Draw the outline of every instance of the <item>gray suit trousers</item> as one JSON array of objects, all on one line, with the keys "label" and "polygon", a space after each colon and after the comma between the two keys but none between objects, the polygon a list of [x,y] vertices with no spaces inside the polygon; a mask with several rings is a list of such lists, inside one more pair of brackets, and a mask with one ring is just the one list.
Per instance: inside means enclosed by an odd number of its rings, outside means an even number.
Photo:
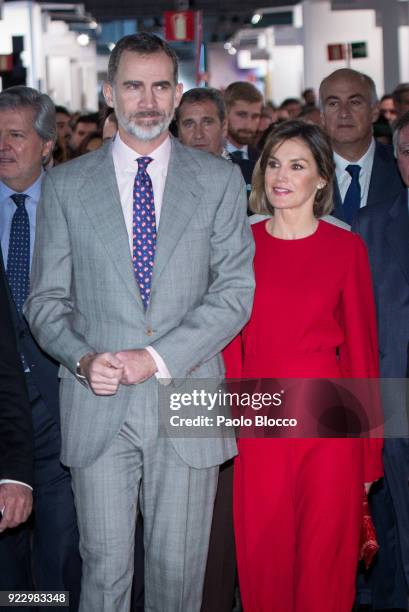
[{"label": "gray suit trousers", "polygon": [[218,475],[218,467],[199,469],[189,467],[177,454],[170,440],[165,437],[158,437],[158,429],[152,418],[144,418],[144,406],[134,406],[129,412],[126,420],[108,450],[89,467],[72,468],[72,479],[79,520],[80,549],[83,560],[83,581],[80,606],[80,612],[129,612],[133,569],[134,532],[136,521],[138,495],[144,519],[145,569],[145,612],[199,612],[200,608],[214,500]]}]

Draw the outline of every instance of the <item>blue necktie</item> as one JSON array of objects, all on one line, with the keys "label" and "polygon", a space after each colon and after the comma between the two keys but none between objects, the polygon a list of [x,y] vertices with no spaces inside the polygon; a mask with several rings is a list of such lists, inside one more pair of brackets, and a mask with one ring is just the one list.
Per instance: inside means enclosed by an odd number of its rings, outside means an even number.
[{"label": "blue necktie", "polygon": [[18,313],[21,314],[23,305],[29,293],[30,250],[30,230],[29,217],[25,206],[26,194],[19,194],[15,193],[10,196],[17,208],[13,216],[11,226],[9,244],[7,263],[7,274],[10,287],[12,294]]},{"label": "blue necktie", "polygon": [[351,224],[353,219],[360,208],[361,198],[361,187],[359,181],[359,177],[362,166],[356,165],[349,165],[344,169],[351,175],[351,182],[346,193],[343,204],[343,208],[344,218],[347,223]]},{"label": "blue necktie", "polygon": [[149,302],[156,244],[156,221],[153,189],[151,179],[147,171],[147,166],[153,161],[152,158],[145,156],[137,159],[138,165],[138,171],[135,178],[133,193],[133,250],[132,257],[135,277],[140,290],[141,296],[145,309],[148,307]]}]

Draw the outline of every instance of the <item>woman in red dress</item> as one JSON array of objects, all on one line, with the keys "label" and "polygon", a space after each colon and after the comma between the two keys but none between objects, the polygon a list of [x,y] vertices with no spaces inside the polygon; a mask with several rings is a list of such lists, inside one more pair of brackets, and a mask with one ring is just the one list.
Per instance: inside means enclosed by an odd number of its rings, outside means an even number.
[{"label": "woman in red dress", "polygon": [[[240,372],[232,359],[232,351],[227,351],[227,368],[231,376],[247,378],[378,378],[378,358],[375,311],[369,266],[365,246],[357,235],[318,219],[331,210],[334,167],[330,145],[323,131],[316,126],[292,120],[279,126],[267,141],[254,176],[251,203],[254,212],[273,216],[254,225],[256,290],[252,315],[241,336]],[[235,462],[234,489],[234,515],[240,587],[245,612],[351,612],[358,559],[363,490],[382,475],[381,452],[382,440],[370,439],[262,439],[239,439],[239,454]]]}]

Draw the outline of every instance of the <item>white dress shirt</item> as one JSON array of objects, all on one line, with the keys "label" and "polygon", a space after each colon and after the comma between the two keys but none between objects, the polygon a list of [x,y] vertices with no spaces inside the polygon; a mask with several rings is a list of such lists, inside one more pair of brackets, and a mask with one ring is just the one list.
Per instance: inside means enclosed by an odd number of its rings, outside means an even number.
[{"label": "white dress shirt", "polygon": [[[133,231],[132,227],[133,217],[133,191],[135,178],[138,168],[137,159],[142,156],[123,142],[118,132],[112,143],[112,152],[116,178],[119,191],[120,199],[128,234],[130,253],[133,249]],[[157,229],[159,225],[164,191],[171,151],[171,142],[169,136],[162,144],[149,155],[153,160],[148,166],[147,171],[151,179],[154,195],[156,225]],[[161,379],[170,379],[171,375],[162,358],[153,347],[147,346],[146,350],[150,353],[157,367],[156,378]]]},{"label": "white dress shirt", "polygon": [[[30,489],[31,490],[33,490],[31,486],[24,482],[19,481],[10,479],[1,479],[0,481],[0,485],[5,484],[16,484],[24,486]],[[0,508],[0,512],[3,513],[4,511],[4,507],[2,508]]]},{"label": "white dress shirt", "polygon": [[361,166],[359,177],[359,181],[361,189],[361,198],[360,207],[366,207],[369,190],[370,181],[372,170],[375,151],[375,141],[373,138],[367,151],[358,161],[351,162],[343,158],[334,151],[334,160],[336,167],[336,176],[341,197],[343,203],[352,178],[351,176],[346,170],[347,165],[357,165]]}]

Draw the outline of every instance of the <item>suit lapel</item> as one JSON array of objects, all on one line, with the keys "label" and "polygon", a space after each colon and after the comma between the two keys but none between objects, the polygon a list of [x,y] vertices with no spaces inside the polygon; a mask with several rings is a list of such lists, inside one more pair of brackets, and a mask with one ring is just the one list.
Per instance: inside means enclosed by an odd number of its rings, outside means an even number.
[{"label": "suit lapel", "polygon": [[385,230],[386,234],[386,238],[392,251],[396,256],[409,284],[409,223],[408,200],[407,189],[395,200],[389,212],[390,220]]},{"label": "suit lapel", "polygon": [[4,280],[4,284],[6,295],[10,308],[10,310],[14,326],[18,333],[20,331],[27,327],[24,317],[19,314],[16,307],[11,291],[4,263],[4,259],[1,247],[0,248],[0,275],[2,275]]},{"label": "suit lapel", "polygon": [[372,169],[367,200],[367,205],[371,205],[377,202],[379,198],[383,198],[384,187],[388,182],[388,168],[384,158],[384,150],[376,144]]},{"label": "suit lapel", "polygon": [[119,196],[111,150],[111,146],[108,145],[102,149],[99,157],[93,157],[97,162],[93,169],[85,168],[86,178],[80,190],[83,207],[94,227],[96,233],[104,245],[110,260],[115,266],[118,272],[142,310],[143,306],[139,291],[135,280],[129,246],[129,240]]},{"label": "suit lapel", "polygon": [[260,151],[257,149],[250,147],[248,147],[248,155],[249,161],[253,162],[253,166],[256,163],[260,156]]},{"label": "suit lapel", "polygon": [[[385,185],[390,186],[395,183],[395,174],[391,165],[391,159],[389,156],[387,147],[376,142],[367,200],[366,205],[371,205],[384,201],[384,197]],[[342,201],[337,181],[335,177],[334,182],[334,210],[332,214],[338,218],[344,221]]]},{"label": "suit lapel", "polygon": [[172,147],[164,193],[160,218],[152,282],[153,290],[169,259],[177,243],[180,239],[196,210],[203,188],[195,178],[199,166],[190,153],[188,149],[179,144],[176,140],[172,139]]},{"label": "suit lapel", "polygon": [[372,169],[367,200],[367,205],[370,206],[384,201],[385,185],[390,190],[396,183],[396,172],[394,167],[393,160],[389,155],[388,147],[377,142],[376,145]]},{"label": "suit lapel", "polygon": [[[104,245],[110,259],[142,310],[144,309],[134,276],[127,231],[121,206],[110,146],[102,149],[92,168],[84,168],[85,179],[80,191],[83,208],[93,224],[96,233]],[[153,290],[177,243],[183,234],[196,209],[203,188],[195,178],[199,166],[187,149],[172,139],[172,148],[163,199],[158,233],[152,284]]]}]

